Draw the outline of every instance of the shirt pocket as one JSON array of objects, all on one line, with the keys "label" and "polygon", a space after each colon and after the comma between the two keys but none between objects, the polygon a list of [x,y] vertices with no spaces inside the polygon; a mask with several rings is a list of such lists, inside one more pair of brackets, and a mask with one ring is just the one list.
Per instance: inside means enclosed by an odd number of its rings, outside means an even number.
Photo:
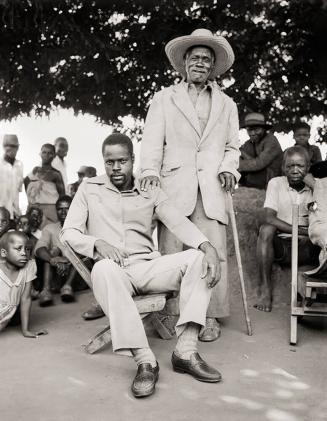
[{"label": "shirt pocket", "polygon": [[181,164],[177,163],[173,163],[169,164],[165,164],[162,168],[160,172],[160,175],[163,177],[168,177],[174,175],[178,173],[181,167]]}]

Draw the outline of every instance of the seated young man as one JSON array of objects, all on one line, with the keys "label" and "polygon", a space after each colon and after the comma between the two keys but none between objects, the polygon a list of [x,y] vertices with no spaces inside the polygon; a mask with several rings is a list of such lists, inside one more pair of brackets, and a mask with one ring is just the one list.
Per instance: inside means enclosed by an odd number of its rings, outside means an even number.
[{"label": "seated young man", "polygon": [[282,165],[284,176],[274,178],[270,180],[267,188],[266,197],[264,205],[264,223],[261,225],[257,242],[257,259],[259,267],[259,275],[260,279],[258,295],[258,302],[254,307],[261,311],[271,312],[272,306],[272,288],[271,275],[272,265],[274,261],[288,265],[291,261],[292,206],[295,203],[299,204],[299,264],[311,263],[315,260],[316,254],[316,249],[309,240],[308,235],[308,205],[312,200],[312,191],[310,187],[304,183],[304,179],[308,172],[309,166],[309,157],[307,151],[300,146],[295,146],[285,150]]},{"label": "seated young man", "polygon": [[238,170],[241,174],[241,178],[239,182],[240,186],[257,188],[258,189],[266,189],[268,183],[271,178],[281,175],[281,168],[283,153],[278,140],[273,134],[269,132],[271,125],[267,123],[263,114],[259,113],[250,113],[245,116],[243,127],[247,129],[249,138],[240,149],[241,153]]},{"label": "seated young man", "polygon": [[55,276],[60,278],[59,282],[64,284],[61,288],[60,292],[62,301],[66,302],[70,302],[74,301],[74,293],[72,285],[76,272],[64,254],[63,246],[59,238],[59,235],[65,221],[72,199],[68,196],[63,196],[57,200],[56,207],[58,222],[49,224],[44,227],[42,231],[41,237],[38,241],[35,247],[35,253],[37,257],[44,262],[43,287],[39,295],[39,302],[40,306],[47,306],[53,304],[53,297],[51,291]]},{"label": "seated young man", "polygon": [[30,224],[31,231],[31,235],[37,239],[40,239],[41,235],[42,232],[40,228],[42,224],[43,217],[43,213],[41,209],[39,207],[35,206],[30,206],[26,214],[29,220]]},{"label": "seated young man", "polygon": [[[209,303],[212,287],[218,282],[220,275],[220,263],[216,251],[197,227],[172,206],[164,192],[158,188],[141,191],[138,180],[133,178],[133,144],[127,136],[115,132],[103,141],[102,152],[106,174],[86,180],[80,186],[74,198],[62,231],[62,239],[68,242],[78,253],[97,260],[91,272],[94,294],[110,321],[113,350],[132,354],[138,367],[136,376],[132,384],[132,392],[136,398],[148,396],[154,392],[159,372],[159,366],[149,345],[139,313],[131,296],[138,294],[147,294],[163,292],[180,292],[180,316],[176,326],[178,341],[172,356],[173,370],[183,373],[188,373],[198,380],[206,382],[220,382],[221,374],[202,360],[197,351],[198,334],[201,327],[205,325],[207,308]],[[180,253],[162,256],[154,248],[152,236],[153,220],[154,216],[159,219],[184,243],[194,248]]]}]

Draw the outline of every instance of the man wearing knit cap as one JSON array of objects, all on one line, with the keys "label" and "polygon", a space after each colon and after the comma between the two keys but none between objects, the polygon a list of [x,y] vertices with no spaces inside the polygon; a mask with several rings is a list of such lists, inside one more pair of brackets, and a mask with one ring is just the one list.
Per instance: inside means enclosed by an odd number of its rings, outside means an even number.
[{"label": "man wearing knit cap", "polygon": [[23,166],[22,162],[16,159],[16,157],[19,147],[18,137],[14,134],[5,134],[3,140],[4,155],[0,160],[0,205],[6,208],[10,213],[10,218],[13,219],[20,215],[19,202],[19,192],[22,191],[23,179]]},{"label": "man wearing knit cap", "polygon": [[246,115],[244,121],[243,127],[246,128],[250,139],[240,148],[241,154],[239,167],[238,169],[241,174],[240,185],[246,187],[251,187],[259,189],[266,189],[268,183],[270,179],[281,175],[283,155],[281,147],[278,140],[273,134],[268,131],[272,126],[266,122],[264,114],[252,112]]},{"label": "man wearing knit cap", "polygon": [[[218,318],[229,316],[229,306],[227,276],[226,238],[225,227],[228,222],[226,203],[227,192],[232,192],[239,175],[237,171],[239,160],[239,129],[237,108],[233,100],[221,91],[215,79],[226,72],[234,63],[234,53],[227,40],[205,29],[196,29],[191,35],[175,38],[166,45],[165,51],[173,67],[184,78],[179,84],[168,87],[155,94],[149,109],[145,125],[141,147],[141,188],[146,191],[160,184],[162,188],[175,204],[207,237],[218,253],[222,270],[221,279],[213,291],[207,313],[206,325],[199,333],[199,339],[203,341],[214,341],[220,336],[220,329]],[[160,223],[158,227],[159,248],[164,255],[183,251],[183,244]],[[177,299],[169,301],[162,318],[167,327],[167,337],[173,333],[173,323],[179,311]]]}]

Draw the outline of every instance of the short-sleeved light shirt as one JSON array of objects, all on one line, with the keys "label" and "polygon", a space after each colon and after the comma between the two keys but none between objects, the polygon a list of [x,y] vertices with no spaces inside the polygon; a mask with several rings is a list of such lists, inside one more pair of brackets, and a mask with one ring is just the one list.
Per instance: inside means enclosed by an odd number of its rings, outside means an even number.
[{"label": "short-sleeved light shirt", "polygon": [[58,223],[51,223],[46,225],[42,230],[41,236],[39,240],[38,240],[36,244],[35,249],[36,250],[39,248],[44,247],[50,250],[54,248],[59,248],[64,255],[64,250],[63,245],[59,238],[59,235],[61,231],[62,227],[60,222],[56,222]]},{"label": "short-sleeved light shirt", "polygon": [[37,270],[35,260],[29,260],[25,267],[20,270],[17,277],[16,281],[12,282],[4,272],[0,268],[0,332],[10,320],[14,314],[21,300],[24,291],[25,285],[35,279]]},{"label": "short-sleeved light shirt", "polygon": [[268,183],[264,208],[269,208],[275,210],[277,213],[277,218],[291,225],[292,223],[292,204],[299,204],[299,225],[304,226],[309,226],[308,217],[309,212],[308,209],[308,205],[313,199],[312,192],[310,188],[306,186],[300,191],[297,191],[290,186],[286,176],[272,178]]},{"label": "short-sleeved light shirt", "polygon": [[13,166],[8,162],[2,158],[0,158],[0,206],[4,206],[10,213],[10,217],[13,219],[14,215],[20,215],[19,202],[19,194],[22,190],[23,180],[23,165],[21,161],[15,160]]}]

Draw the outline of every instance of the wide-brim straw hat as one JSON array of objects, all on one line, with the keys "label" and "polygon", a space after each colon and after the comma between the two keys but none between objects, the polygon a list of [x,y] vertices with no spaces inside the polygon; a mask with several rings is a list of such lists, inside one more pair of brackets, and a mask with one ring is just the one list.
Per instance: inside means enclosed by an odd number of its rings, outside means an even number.
[{"label": "wide-brim straw hat", "polygon": [[267,122],[264,115],[260,113],[258,113],[252,112],[254,113],[250,113],[245,116],[243,124],[242,123],[241,128],[245,128],[257,126],[266,127],[264,128],[269,129],[273,126]]},{"label": "wide-brim straw hat", "polygon": [[215,61],[214,66],[209,76],[211,80],[227,71],[232,65],[235,58],[233,50],[226,38],[213,34],[210,30],[204,29],[197,29],[190,34],[192,35],[182,36],[169,41],[165,48],[166,55],[175,70],[185,77],[186,75],[184,60],[186,51],[191,47],[202,46],[210,48],[215,53]]}]

